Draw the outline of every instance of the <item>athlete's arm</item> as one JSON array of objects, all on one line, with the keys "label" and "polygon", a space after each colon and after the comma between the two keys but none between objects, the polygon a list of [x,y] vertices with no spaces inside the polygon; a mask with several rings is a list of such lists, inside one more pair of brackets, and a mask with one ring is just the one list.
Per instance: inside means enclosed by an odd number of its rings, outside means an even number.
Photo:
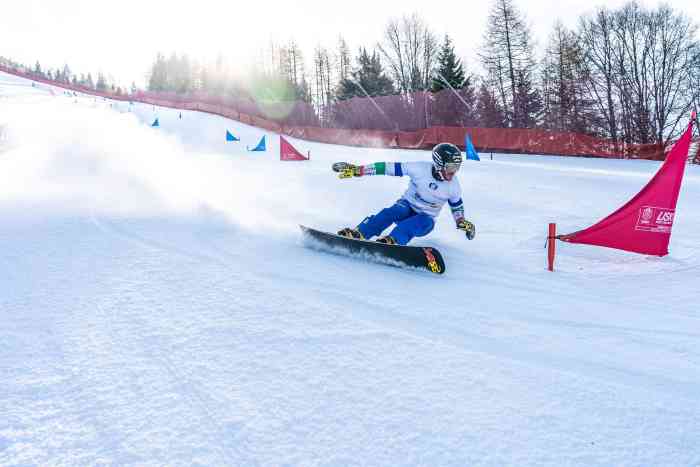
[{"label": "athlete's arm", "polygon": [[448,201],[452,214],[456,224],[456,228],[465,232],[466,237],[471,241],[475,236],[475,225],[470,221],[465,219],[464,214],[464,205],[461,196],[461,189],[458,184],[457,187],[451,195]]},{"label": "athlete's arm", "polygon": [[364,165],[356,165],[343,162],[333,163],[332,169],[336,172],[338,172],[340,178],[345,178],[378,175],[401,176],[405,175],[404,168],[405,164],[392,162],[380,162]]}]

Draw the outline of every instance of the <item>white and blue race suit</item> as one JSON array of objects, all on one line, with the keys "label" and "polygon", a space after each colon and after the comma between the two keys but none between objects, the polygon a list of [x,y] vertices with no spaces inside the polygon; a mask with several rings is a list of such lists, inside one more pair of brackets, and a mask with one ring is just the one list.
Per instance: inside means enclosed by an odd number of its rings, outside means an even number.
[{"label": "white and blue race suit", "polygon": [[429,162],[379,162],[360,167],[361,175],[376,175],[407,176],[411,179],[409,186],[401,198],[393,205],[383,209],[379,212],[366,218],[358,225],[358,229],[366,239],[379,235],[392,224],[397,224],[389,235],[400,245],[406,245],[411,239],[429,234],[434,229],[435,221],[445,203],[449,203],[453,216],[456,221],[464,217],[464,210],[460,185],[456,176],[449,181],[436,179],[433,175],[433,164]]}]

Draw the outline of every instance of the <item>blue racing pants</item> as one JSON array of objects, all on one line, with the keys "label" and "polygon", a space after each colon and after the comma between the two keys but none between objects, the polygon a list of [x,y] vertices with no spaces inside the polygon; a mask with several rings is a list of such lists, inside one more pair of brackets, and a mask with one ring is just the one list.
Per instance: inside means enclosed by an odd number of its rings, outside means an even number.
[{"label": "blue racing pants", "polygon": [[391,206],[383,209],[377,214],[367,217],[357,227],[364,237],[368,239],[381,234],[386,228],[395,223],[396,226],[389,235],[400,245],[405,245],[413,238],[427,235],[433,230],[435,223],[434,219],[429,215],[415,212],[406,200],[401,199]]}]

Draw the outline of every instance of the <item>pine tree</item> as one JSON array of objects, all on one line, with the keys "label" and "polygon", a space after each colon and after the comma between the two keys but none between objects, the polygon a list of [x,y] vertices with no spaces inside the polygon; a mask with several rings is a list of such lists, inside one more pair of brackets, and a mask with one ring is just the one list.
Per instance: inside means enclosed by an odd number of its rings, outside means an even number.
[{"label": "pine tree", "polygon": [[99,91],[106,91],[107,89],[107,85],[105,77],[103,73],[99,71],[96,85],[96,89]]},{"label": "pine tree", "polygon": [[225,78],[226,74],[226,67],[223,55],[218,53],[215,63],[214,73],[212,73],[213,79],[210,80],[210,93],[217,95],[221,95],[225,92],[226,88],[226,82]]},{"label": "pine tree", "polygon": [[94,90],[95,86],[91,73],[88,73],[85,85],[89,88]]},{"label": "pine tree", "polygon": [[542,99],[539,90],[535,88],[530,78],[525,70],[518,70],[516,77],[516,93],[514,99],[515,118],[511,125],[516,128],[534,128],[539,124],[542,111]]},{"label": "pine tree", "polygon": [[446,88],[445,80],[453,89],[461,89],[465,83],[465,74],[462,65],[461,60],[456,56],[453,44],[448,35],[446,34],[440,51],[438,55],[438,67],[432,82],[432,92],[437,92]]},{"label": "pine tree", "polygon": [[487,128],[502,128],[506,126],[506,117],[498,99],[494,91],[490,89],[486,83],[482,83],[477,94],[476,105],[476,111],[478,122],[477,126]]},{"label": "pine tree", "polygon": [[173,52],[167,60],[164,65],[165,69],[164,78],[164,91],[173,91],[177,89],[177,82],[179,62],[177,55]]},{"label": "pine tree", "polygon": [[193,80],[191,74],[191,64],[188,56],[183,54],[178,60],[177,56],[170,66],[172,67],[169,71],[172,81],[170,90],[174,90],[178,93],[183,94],[192,90],[192,84]]},{"label": "pine tree", "polygon": [[162,54],[158,53],[156,59],[151,68],[148,87],[148,91],[163,91],[167,89],[167,71],[165,58]]},{"label": "pine tree", "polygon": [[69,66],[65,63],[61,74],[61,81],[68,83],[70,82],[71,72]]},{"label": "pine tree", "polygon": [[351,73],[351,77],[341,81],[337,93],[337,98],[341,100],[353,97],[366,97],[366,93],[370,96],[387,95],[393,93],[393,83],[384,73],[380,58],[375,50],[370,58],[366,48],[361,48],[357,59],[358,67]]},{"label": "pine tree", "polygon": [[44,76],[42,69],[38,60],[35,65],[34,72],[36,75],[40,76]]},{"label": "pine tree", "polygon": [[304,75],[302,75],[300,83],[296,85],[296,99],[308,103],[312,103],[312,94],[307,81]]}]

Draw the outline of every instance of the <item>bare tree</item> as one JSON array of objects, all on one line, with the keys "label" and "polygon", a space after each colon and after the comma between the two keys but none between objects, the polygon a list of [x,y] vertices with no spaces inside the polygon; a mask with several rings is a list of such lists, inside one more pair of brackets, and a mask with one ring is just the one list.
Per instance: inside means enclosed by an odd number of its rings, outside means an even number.
[{"label": "bare tree", "polygon": [[299,85],[305,79],[303,54],[295,41],[292,39],[286,44],[277,47],[277,57],[275,57],[278,63],[276,68],[273,72],[295,85]]},{"label": "bare tree", "polygon": [[437,63],[437,59],[439,52],[439,45],[436,36],[426,28],[423,31],[423,62],[421,70],[422,76],[421,90],[426,90],[432,88],[433,74],[433,70]]},{"label": "bare tree", "polygon": [[614,13],[614,23],[613,32],[616,37],[613,50],[613,56],[617,73],[615,79],[617,85],[622,117],[620,120],[626,142],[650,143],[654,133],[651,120],[650,97],[652,86],[649,73],[649,69],[652,50],[653,32],[650,27],[649,15],[637,2],[630,2]]},{"label": "bare tree", "polygon": [[697,27],[685,16],[664,5],[654,10],[644,9],[637,1],[632,1],[613,13],[601,7],[593,17],[584,18],[579,25],[579,41],[585,52],[585,59],[582,63],[584,83],[590,96],[595,102],[605,122],[604,134],[618,141],[629,143],[644,143],[665,144],[677,134],[679,121],[687,115],[695,93],[688,70],[692,69],[694,58],[697,54],[698,44],[695,38]]},{"label": "bare tree", "polygon": [[[692,103],[693,109],[696,113],[700,110],[700,47],[695,47],[692,52],[691,64],[688,68],[688,78],[690,86],[690,93],[689,97]],[[699,135],[700,133],[700,125],[696,119],[696,122]]]},{"label": "bare tree", "polygon": [[402,93],[409,93],[429,88],[431,83],[432,71],[435,65],[438,51],[437,41],[434,35],[421,17],[416,13],[412,15],[390,20],[385,30],[383,42],[378,44],[378,49],[383,56],[397,86]]},{"label": "bare tree", "polygon": [[328,50],[324,47],[318,45],[315,50],[314,57],[314,73],[315,77],[314,84],[314,99],[322,122],[326,122],[331,117],[326,114],[330,111],[332,102],[334,100],[333,83],[335,82],[332,71],[333,69],[332,57]]},{"label": "bare tree", "polygon": [[574,131],[584,133],[592,133],[591,124],[591,101],[585,97],[585,93],[582,85],[582,77],[579,73],[583,52],[573,33],[566,28],[561,22],[557,22],[550,36],[542,64],[542,81],[544,125],[550,129],[565,131]]},{"label": "bare tree", "polygon": [[544,124],[548,129],[563,130],[567,129],[566,115],[571,105],[569,86],[571,79],[571,68],[568,62],[568,50],[570,46],[569,33],[560,21],[556,22],[550,37],[542,64],[542,84],[543,90]]},{"label": "bare tree", "polygon": [[518,76],[530,76],[535,68],[530,30],[523,16],[516,7],[513,0],[494,0],[487,21],[487,27],[480,55],[490,86],[497,90],[501,103],[501,107],[506,110],[508,121],[511,126],[522,119],[518,114],[515,103],[518,83]]},{"label": "bare tree", "polygon": [[344,80],[348,78],[351,72],[351,57],[350,50],[344,38],[340,35],[338,42],[338,82],[342,82]]},{"label": "bare tree", "polygon": [[697,28],[686,16],[675,12],[668,5],[663,5],[650,15],[650,28],[653,32],[652,51],[650,59],[650,70],[653,91],[650,96],[653,110],[652,118],[656,132],[655,142],[666,145],[676,132],[680,120],[685,118],[693,104],[697,88],[693,89],[693,85],[688,79],[687,70],[697,65],[697,59],[700,47],[695,39]]},{"label": "bare tree", "polygon": [[591,17],[583,17],[580,21],[578,39],[584,50],[583,59],[580,63],[580,72],[584,79],[584,84],[589,94],[603,117],[604,127],[600,129],[602,133],[617,142],[619,137],[617,115],[618,107],[614,98],[615,86],[614,54],[615,44],[613,29],[614,18],[611,12],[602,6]]}]

